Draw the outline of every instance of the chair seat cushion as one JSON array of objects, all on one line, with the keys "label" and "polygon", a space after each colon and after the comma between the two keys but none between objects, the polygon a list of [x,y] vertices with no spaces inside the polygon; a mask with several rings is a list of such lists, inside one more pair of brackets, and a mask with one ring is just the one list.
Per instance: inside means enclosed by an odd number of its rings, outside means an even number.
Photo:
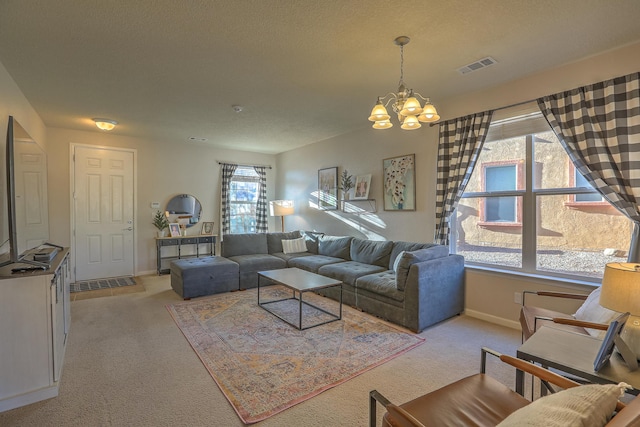
[{"label": "chair seat cushion", "polygon": [[346,262],[324,265],[317,270],[319,274],[336,279],[353,286],[358,278],[367,275],[381,272],[386,269],[383,267],[352,261],[346,261]]},{"label": "chair seat cushion", "polygon": [[[496,425],[517,410],[529,404],[527,400],[503,384],[492,378],[483,374],[477,374],[458,381],[399,406],[408,412],[426,426],[483,426]],[[383,420],[383,426],[389,427],[395,424],[386,413]]]}]

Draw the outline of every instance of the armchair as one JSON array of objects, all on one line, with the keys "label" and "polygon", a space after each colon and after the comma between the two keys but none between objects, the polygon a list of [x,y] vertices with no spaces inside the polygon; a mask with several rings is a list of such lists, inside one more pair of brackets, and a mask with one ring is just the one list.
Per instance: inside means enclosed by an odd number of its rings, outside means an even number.
[{"label": "armchair", "polygon": [[[587,295],[561,292],[539,291],[523,291],[522,305],[519,318],[522,331],[522,342],[526,341],[535,331],[545,324],[554,323],[564,329],[583,334],[598,335],[598,331],[606,331],[609,323],[618,314],[599,305],[600,287]],[[585,301],[575,314],[571,315],[539,307],[526,305],[526,295],[534,295],[546,297],[572,299]]]},{"label": "armchair", "polygon": [[[504,421],[506,425],[521,425],[522,419],[526,419],[529,425],[538,425],[531,420],[540,417],[564,417],[562,425],[566,425],[566,418],[587,419],[591,425],[596,425],[594,420],[601,420],[600,425],[613,426],[640,426],[640,398],[636,398],[627,405],[617,401],[625,385],[593,385],[581,386],[576,382],[525,361],[484,348],[482,352],[481,373],[464,378],[449,385],[400,405],[393,404],[376,390],[370,391],[370,427],[376,427],[378,402],[386,409],[382,423],[382,427],[414,427],[456,425],[494,426]],[[549,389],[551,384],[566,390],[531,402],[496,380],[486,375],[485,363],[487,353],[498,357],[501,361],[541,379]],[[550,418],[542,418],[539,425],[556,425],[548,422]],[[618,411],[614,417],[608,421],[614,411]]]}]

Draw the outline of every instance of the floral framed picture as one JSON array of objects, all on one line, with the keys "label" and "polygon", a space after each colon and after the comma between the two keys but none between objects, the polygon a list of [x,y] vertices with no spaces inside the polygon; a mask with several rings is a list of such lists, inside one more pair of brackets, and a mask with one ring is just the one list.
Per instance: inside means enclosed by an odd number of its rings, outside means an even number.
[{"label": "floral framed picture", "polygon": [[338,205],[337,194],[337,185],[338,167],[331,167],[318,170],[318,208],[324,210],[336,210]]},{"label": "floral framed picture", "polygon": [[214,222],[203,222],[201,233],[201,235],[212,235],[213,233],[214,226]]},{"label": "floral framed picture", "polygon": [[385,211],[416,211],[415,188],[415,154],[409,154],[383,160],[383,170],[384,184],[383,205]]},{"label": "floral framed picture", "polygon": [[369,195],[369,191],[371,178],[371,173],[366,175],[360,175],[356,176],[354,194],[354,200],[363,200],[368,199]]},{"label": "floral framed picture", "polygon": [[178,223],[170,223],[169,226],[170,233],[171,237],[178,237],[181,235],[180,224]]}]

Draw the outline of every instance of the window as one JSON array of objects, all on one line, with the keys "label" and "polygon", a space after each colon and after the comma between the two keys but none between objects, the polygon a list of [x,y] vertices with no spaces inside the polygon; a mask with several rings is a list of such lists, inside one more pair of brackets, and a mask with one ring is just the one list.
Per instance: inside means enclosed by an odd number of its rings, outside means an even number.
[{"label": "window", "polygon": [[595,281],[602,277],[606,262],[627,260],[605,254],[605,249],[613,248],[617,254],[626,253],[629,247],[633,223],[605,201],[574,168],[565,151],[541,115],[532,110],[509,117],[504,115],[509,111],[496,112],[488,136],[476,163],[473,173],[452,219],[451,228],[452,251],[465,256],[465,262],[470,265],[482,265],[534,274]]},{"label": "window", "polygon": [[230,222],[231,234],[248,233],[252,233],[256,232],[256,210],[259,193],[259,176],[253,167],[245,167],[239,166],[235,171],[231,181],[229,190],[230,208]]}]

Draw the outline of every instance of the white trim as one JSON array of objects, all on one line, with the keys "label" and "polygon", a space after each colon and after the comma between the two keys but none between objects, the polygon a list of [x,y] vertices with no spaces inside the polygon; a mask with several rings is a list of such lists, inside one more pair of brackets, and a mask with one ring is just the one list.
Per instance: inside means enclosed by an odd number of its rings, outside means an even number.
[{"label": "white trim", "polygon": [[137,212],[137,187],[138,181],[137,174],[138,170],[137,163],[137,149],[77,143],[69,143],[69,150],[70,182],[70,250],[70,259],[71,283],[75,283],[76,268],[75,263],[75,248],[73,244],[75,241],[74,235],[75,225],[75,155],[76,148],[80,147],[98,150],[129,152],[133,154],[133,255],[133,272],[134,276],[138,276],[137,267],[137,250],[138,244],[137,221],[138,217]]},{"label": "white trim", "polygon": [[465,309],[464,314],[470,317],[507,327],[512,329],[521,330],[519,322],[514,321],[496,316],[477,311],[475,310]]}]

